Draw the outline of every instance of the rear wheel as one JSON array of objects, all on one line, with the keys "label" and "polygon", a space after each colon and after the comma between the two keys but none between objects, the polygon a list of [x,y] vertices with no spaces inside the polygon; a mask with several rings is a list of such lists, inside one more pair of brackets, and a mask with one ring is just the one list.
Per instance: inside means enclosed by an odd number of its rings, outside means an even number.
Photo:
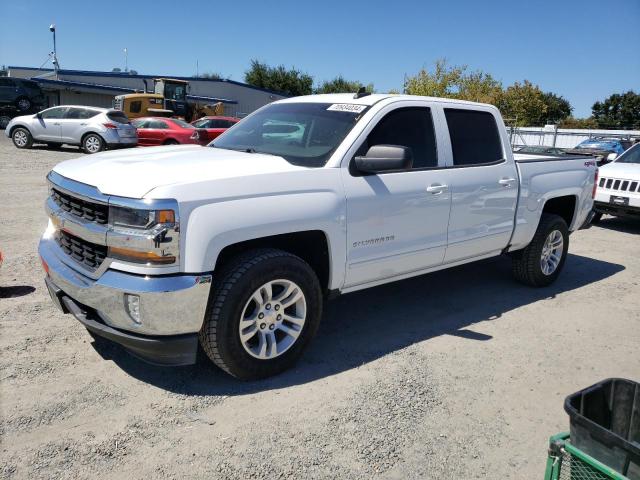
[{"label": "rear wheel", "polygon": [[179,142],[173,139],[169,139],[164,142],[163,145],[178,145],[179,143]]},{"label": "rear wheel", "polygon": [[90,154],[97,153],[104,149],[104,142],[102,138],[98,135],[93,133],[87,135],[83,138],[82,147],[85,153]]},{"label": "rear wheel", "polygon": [[26,149],[30,148],[33,144],[33,138],[29,131],[25,128],[20,127],[13,130],[11,135],[14,145],[18,148],[22,149]]},{"label": "rear wheel", "polygon": [[553,214],[543,214],[538,227],[531,242],[525,249],[513,253],[512,260],[513,274],[518,281],[531,286],[539,287],[548,286],[556,280],[564,265],[569,245],[569,239],[568,228],[563,218]]},{"label": "rear wheel", "polygon": [[32,103],[30,99],[26,97],[21,97],[16,100],[16,106],[18,110],[24,112],[30,110],[32,106]]},{"label": "rear wheel", "polygon": [[322,297],[318,279],[311,267],[302,259],[284,251],[273,249],[262,249],[249,252],[238,257],[222,270],[212,291],[205,322],[200,333],[200,343],[209,358],[218,366],[235,377],[242,379],[254,379],[272,376],[289,368],[298,360],[307,344],[316,333],[322,313]]}]

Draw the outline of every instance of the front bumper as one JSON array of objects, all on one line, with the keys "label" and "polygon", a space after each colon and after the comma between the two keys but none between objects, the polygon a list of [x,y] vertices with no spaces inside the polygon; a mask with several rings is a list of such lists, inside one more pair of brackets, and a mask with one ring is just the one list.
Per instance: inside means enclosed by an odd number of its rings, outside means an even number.
[{"label": "front bumper", "polygon": [[[140,335],[164,336],[171,335],[192,334],[199,331],[204,319],[211,283],[211,275],[168,275],[160,276],[138,275],[108,269],[96,279],[89,278],[73,266],[74,261],[62,252],[53,238],[42,238],[39,247],[39,253],[48,273],[48,281],[76,303],[92,309],[96,315],[106,326]],[[139,299],[140,323],[135,322],[126,310],[124,294],[138,295]]]},{"label": "front bumper", "polygon": [[594,204],[594,210],[599,213],[607,214],[615,216],[633,218],[640,219],[640,207],[631,205],[619,205],[611,203],[600,202],[596,201]]},{"label": "front bumper", "polygon": [[164,366],[175,366],[190,365],[196,362],[198,339],[198,333],[157,337],[138,335],[113,328],[106,325],[94,311],[77,303],[56,286],[49,278],[44,278],[53,302],[65,313],[70,313],[88,330],[95,335],[112,341],[121,345],[133,355],[149,363]]}]

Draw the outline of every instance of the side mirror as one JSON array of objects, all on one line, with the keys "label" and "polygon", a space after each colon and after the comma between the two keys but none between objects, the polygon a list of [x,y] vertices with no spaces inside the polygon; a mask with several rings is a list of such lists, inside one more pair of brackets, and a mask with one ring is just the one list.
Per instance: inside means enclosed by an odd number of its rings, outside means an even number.
[{"label": "side mirror", "polygon": [[616,153],[611,153],[607,155],[607,161],[609,162],[613,162],[618,156],[618,154]]},{"label": "side mirror", "polygon": [[35,117],[39,119],[43,118],[42,117],[42,116],[41,112],[39,112],[35,114]]},{"label": "side mirror", "polygon": [[413,162],[412,150],[408,147],[395,145],[375,145],[370,147],[365,156],[359,156],[355,157],[355,165],[358,171],[366,173],[377,173],[381,172],[409,170],[412,166]]}]

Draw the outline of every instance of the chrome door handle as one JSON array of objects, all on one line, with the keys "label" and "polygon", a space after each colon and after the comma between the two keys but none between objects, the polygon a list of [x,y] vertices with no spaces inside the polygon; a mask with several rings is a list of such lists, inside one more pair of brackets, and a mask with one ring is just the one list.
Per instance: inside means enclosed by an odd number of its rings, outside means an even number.
[{"label": "chrome door handle", "polygon": [[513,186],[511,185],[517,180],[514,178],[503,178],[498,181],[498,183],[501,185],[508,188],[509,187]]},{"label": "chrome door handle", "polygon": [[56,126],[60,126],[60,123],[55,123],[52,125]]},{"label": "chrome door handle", "polygon": [[440,194],[447,190],[448,186],[444,184],[432,184],[426,188],[426,191],[435,195]]}]

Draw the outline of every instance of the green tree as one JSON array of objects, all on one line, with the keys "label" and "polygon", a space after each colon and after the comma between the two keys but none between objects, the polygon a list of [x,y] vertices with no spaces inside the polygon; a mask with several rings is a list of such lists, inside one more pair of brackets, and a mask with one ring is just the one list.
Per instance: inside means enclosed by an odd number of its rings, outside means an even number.
[{"label": "green tree", "polygon": [[541,126],[545,124],[547,116],[547,106],[545,102],[544,95],[537,85],[533,84],[526,79],[522,83],[516,82],[504,90],[499,99],[496,105],[500,110],[504,118],[507,119],[509,124],[515,126]]},{"label": "green tree", "polygon": [[571,116],[573,108],[569,102],[564,98],[551,92],[543,93],[543,100],[547,106],[546,119],[546,123],[555,124]]},{"label": "green tree", "polygon": [[592,114],[600,128],[623,129],[640,128],[640,95],[631,90],[622,94],[613,94],[607,98],[602,102],[595,102],[592,108]]},{"label": "green tree", "polygon": [[294,68],[288,69],[281,65],[273,67],[254,59],[251,63],[249,70],[245,72],[245,82],[251,85],[258,87],[282,92],[292,96],[307,95],[312,93],[313,78],[309,75],[299,71]]},{"label": "green tree", "polygon": [[593,117],[585,118],[575,118],[570,116],[559,121],[559,128],[572,129],[593,129],[598,128],[597,122]]},{"label": "green tree", "polygon": [[503,90],[501,83],[485,72],[479,71],[468,72],[467,66],[450,66],[445,59],[440,59],[435,62],[433,70],[422,69],[416,75],[407,77],[405,81],[404,90],[406,94],[452,98],[488,103],[495,103]]},{"label": "green tree", "polygon": [[358,81],[349,81],[340,75],[331,80],[322,82],[316,89],[314,93],[320,94],[335,93],[356,93],[361,87],[365,87],[367,91],[373,93],[374,89],[373,84],[365,85]]}]

